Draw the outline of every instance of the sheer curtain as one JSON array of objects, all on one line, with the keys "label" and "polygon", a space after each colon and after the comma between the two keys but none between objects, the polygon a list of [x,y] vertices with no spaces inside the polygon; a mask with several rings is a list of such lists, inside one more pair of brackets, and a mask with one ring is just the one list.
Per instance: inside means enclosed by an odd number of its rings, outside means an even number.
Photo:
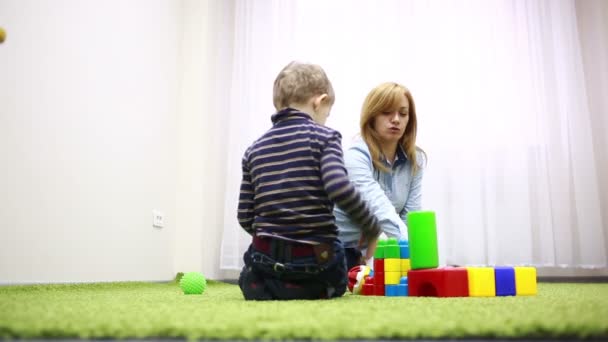
[{"label": "sheer curtain", "polygon": [[360,107],[367,92],[382,81],[393,81],[404,84],[411,90],[417,105],[419,126],[418,145],[427,151],[429,159],[423,183],[423,208],[437,212],[441,263],[468,265],[520,265],[584,267],[597,268],[606,267],[608,223],[601,218],[601,175],[595,151],[608,149],[605,140],[593,139],[592,120],[594,114],[589,107],[575,5],[574,1],[387,1],[356,1],[235,1],[231,42],[229,104],[224,114],[229,128],[225,147],[227,167],[221,269],[239,269],[250,237],[240,229],[236,219],[241,157],[247,146],[271,125],[273,80],[280,69],[292,59],[320,64],[333,82],[338,97],[327,124],[343,133],[343,147],[348,147],[353,136],[357,133]]}]

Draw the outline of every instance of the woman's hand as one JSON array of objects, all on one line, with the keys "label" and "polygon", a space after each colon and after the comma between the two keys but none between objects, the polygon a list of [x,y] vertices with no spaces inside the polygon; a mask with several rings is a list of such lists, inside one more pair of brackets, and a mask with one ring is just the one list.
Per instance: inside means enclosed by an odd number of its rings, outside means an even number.
[{"label": "woman's hand", "polygon": [[363,236],[362,236],[359,241],[358,249],[361,250],[367,243],[367,248],[365,253],[366,254],[362,256],[362,262],[365,264],[373,257],[377,246],[377,242],[378,238],[377,237],[372,239],[373,240],[365,241],[365,240]]}]

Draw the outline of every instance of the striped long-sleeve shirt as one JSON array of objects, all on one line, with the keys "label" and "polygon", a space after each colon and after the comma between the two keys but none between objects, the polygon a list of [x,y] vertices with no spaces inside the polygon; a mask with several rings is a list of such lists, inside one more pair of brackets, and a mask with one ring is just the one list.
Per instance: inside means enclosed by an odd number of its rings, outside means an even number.
[{"label": "striped long-sleeve shirt", "polygon": [[308,114],[289,108],[272,115],[273,127],[251,145],[245,153],[242,162],[243,177],[241,185],[238,212],[239,223],[249,234],[261,236],[270,236],[307,243],[330,242],[337,239],[337,229],[333,212],[334,203],[350,216],[355,222],[359,222],[365,237],[376,237],[380,231],[378,222],[348,178],[344,164],[340,133],[314,122]]}]

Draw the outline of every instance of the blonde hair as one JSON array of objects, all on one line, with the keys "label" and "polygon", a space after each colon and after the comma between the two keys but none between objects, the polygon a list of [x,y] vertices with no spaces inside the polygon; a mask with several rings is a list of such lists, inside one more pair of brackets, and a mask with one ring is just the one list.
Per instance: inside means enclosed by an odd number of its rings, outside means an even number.
[{"label": "blonde hair", "polygon": [[281,70],[275,79],[273,93],[273,103],[277,111],[287,108],[291,104],[303,104],[314,96],[318,95],[327,94],[328,96],[329,105],[333,105],[335,98],[335,94],[332,85],[323,69],[318,65],[295,62],[291,62]]},{"label": "blonde hair", "polygon": [[405,95],[409,103],[409,119],[403,135],[399,141],[399,146],[401,146],[408,158],[412,164],[412,173],[415,174],[419,168],[417,157],[417,150],[426,157],[424,151],[416,147],[417,123],[417,118],[414,100],[410,92],[405,86],[392,82],[388,82],[379,85],[370,91],[363,103],[360,122],[361,135],[369,148],[374,168],[387,172],[390,170],[380,161],[381,150],[380,145],[380,138],[374,127],[374,118],[383,112],[395,110],[399,106],[403,95]]}]

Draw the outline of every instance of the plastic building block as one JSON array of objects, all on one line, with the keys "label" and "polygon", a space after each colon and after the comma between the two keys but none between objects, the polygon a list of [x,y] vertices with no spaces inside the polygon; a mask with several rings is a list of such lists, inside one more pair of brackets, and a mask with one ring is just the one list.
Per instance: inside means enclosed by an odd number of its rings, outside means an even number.
[{"label": "plastic building block", "polygon": [[386,259],[379,258],[381,259],[374,258],[374,271],[377,272],[382,272],[382,274],[385,270],[385,265],[384,260]]},{"label": "plastic building block", "polygon": [[496,296],[513,296],[516,294],[515,283],[515,272],[513,267],[495,267],[494,271],[495,273]]},{"label": "plastic building block", "polygon": [[385,273],[383,272],[375,272],[374,281],[374,285],[378,287],[384,287],[385,283]]},{"label": "plastic building block", "polygon": [[408,284],[400,284],[398,285],[397,286],[397,296],[408,296]]},{"label": "plastic building block", "polygon": [[434,269],[412,270],[408,272],[408,296],[414,296],[443,297],[465,297],[469,295],[468,273],[465,268],[442,268],[440,269]]},{"label": "plastic building block", "polygon": [[386,285],[385,288],[385,296],[397,296],[398,294],[398,285]]},{"label": "plastic building block", "polygon": [[495,296],[495,282],[494,269],[490,267],[467,267],[468,276],[469,282],[469,295],[477,297],[491,297]]},{"label": "plastic building block", "polygon": [[401,272],[401,259],[394,259],[390,258],[392,259],[384,259],[384,271],[387,272]]},{"label": "plastic building block", "polygon": [[383,240],[378,240],[378,241],[374,254],[374,259],[383,259],[384,257],[384,253],[386,244],[386,240],[382,239]]},{"label": "plastic building block", "polygon": [[364,283],[361,290],[361,294],[364,295],[374,295],[374,278],[370,276],[365,276],[364,281]]},{"label": "plastic building block", "polygon": [[384,258],[386,259],[390,258],[399,259],[400,257],[400,247],[398,244],[397,240],[394,238],[389,238],[386,243],[385,249],[384,252]]},{"label": "plastic building block", "polygon": [[411,258],[410,257],[409,246],[407,245],[403,246],[400,246],[400,258],[407,259]]},{"label": "plastic building block", "polygon": [[516,296],[529,295],[537,295],[537,279],[536,268],[532,267],[514,267],[515,274],[516,290]]},{"label": "plastic building block", "polygon": [[401,272],[402,276],[407,276],[408,271],[410,271],[411,270],[410,259],[400,259],[401,265]]},{"label": "plastic building block", "polygon": [[415,270],[419,269],[436,268],[438,265],[438,257],[437,238],[435,213],[431,211],[412,211],[407,214],[408,230],[411,267]]},{"label": "plastic building block", "polygon": [[401,272],[386,272],[384,273],[385,277],[385,285],[394,285],[399,284],[399,283],[401,276]]}]

